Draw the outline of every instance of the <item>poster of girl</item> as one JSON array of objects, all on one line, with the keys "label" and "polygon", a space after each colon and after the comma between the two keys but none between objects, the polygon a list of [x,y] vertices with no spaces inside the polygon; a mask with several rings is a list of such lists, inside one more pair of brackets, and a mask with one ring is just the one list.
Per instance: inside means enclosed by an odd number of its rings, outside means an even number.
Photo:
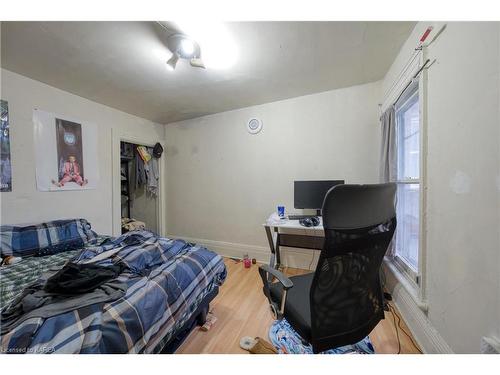
[{"label": "poster of girl", "polygon": [[36,109],[33,112],[33,118],[35,139],[36,173],[37,187],[39,191],[50,191],[54,192],[63,191],[96,189],[99,180],[98,141],[96,124],[82,120],[75,119],[68,116],[62,116]]},{"label": "poster of girl", "polygon": [[57,152],[58,167],[59,173],[58,180],[52,180],[53,184],[59,187],[63,187],[66,183],[75,183],[81,186],[87,185],[88,180],[84,178],[83,153],[82,146],[82,133],[81,124],[56,118]]},{"label": "poster of girl", "polygon": [[10,150],[10,141],[9,118],[8,104],[7,101],[0,100],[0,145],[1,149],[0,174],[0,192],[10,192],[12,188],[11,155]]}]

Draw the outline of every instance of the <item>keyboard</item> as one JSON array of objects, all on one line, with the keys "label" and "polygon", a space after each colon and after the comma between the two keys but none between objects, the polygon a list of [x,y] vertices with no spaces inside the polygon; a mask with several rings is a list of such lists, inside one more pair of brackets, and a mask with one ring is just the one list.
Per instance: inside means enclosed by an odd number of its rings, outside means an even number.
[{"label": "keyboard", "polygon": [[299,220],[307,218],[315,217],[318,215],[289,215],[288,218],[290,220]]}]

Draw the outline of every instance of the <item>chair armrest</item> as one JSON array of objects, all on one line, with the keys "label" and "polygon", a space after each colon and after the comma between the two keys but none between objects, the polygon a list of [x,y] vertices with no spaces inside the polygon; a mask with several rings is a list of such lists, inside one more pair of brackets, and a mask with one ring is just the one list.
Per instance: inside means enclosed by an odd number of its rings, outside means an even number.
[{"label": "chair armrest", "polygon": [[[287,294],[288,289],[293,288],[293,282],[281,272],[275,269],[268,265],[259,266],[259,273],[263,282],[263,290],[265,295],[268,299],[272,311],[275,318],[279,320],[283,318]],[[281,303],[278,305],[271,297],[270,288],[270,284],[273,278],[269,278],[269,274],[273,276],[282,284],[283,288],[281,299]]]},{"label": "chair armrest", "polygon": [[285,291],[293,287],[293,282],[281,272],[278,270],[268,265],[262,265],[260,266],[259,267],[259,272],[262,276],[262,274],[261,270],[275,277],[282,285]]}]

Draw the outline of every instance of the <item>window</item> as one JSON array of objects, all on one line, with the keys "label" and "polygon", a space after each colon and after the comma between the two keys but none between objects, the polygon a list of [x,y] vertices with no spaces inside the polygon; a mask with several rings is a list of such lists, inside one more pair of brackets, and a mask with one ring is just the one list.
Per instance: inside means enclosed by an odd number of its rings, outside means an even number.
[{"label": "window", "polygon": [[407,91],[396,106],[397,169],[397,224],[395,248],[395,255],[397,263],[418,283],[419,259],[420,215],[420,120],[418,84],[407,90]]}]

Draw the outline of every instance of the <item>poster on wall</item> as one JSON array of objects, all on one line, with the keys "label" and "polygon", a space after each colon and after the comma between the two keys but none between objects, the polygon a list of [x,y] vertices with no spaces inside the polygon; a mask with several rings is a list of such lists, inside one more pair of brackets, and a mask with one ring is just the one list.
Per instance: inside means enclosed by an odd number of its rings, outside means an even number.
[{"label": "poster on wall", "polygon": [[97,154],[98,147],[97,128],[95,124],[50,113],[39,110],[33,110],[33,117],[35,140],[36,174],[37,187],[39,191],[87,190],[96,188],[99,178],[99,168]]},{"label": "poster on wall", "polygon": [[9,116],[8,106],[8,102],[0,99],[0,136],[1,146],[0,157],[1,155],[0,164],[0,192],[8,192],[12,191],[12,175],[11,164],[10,141]]}]

